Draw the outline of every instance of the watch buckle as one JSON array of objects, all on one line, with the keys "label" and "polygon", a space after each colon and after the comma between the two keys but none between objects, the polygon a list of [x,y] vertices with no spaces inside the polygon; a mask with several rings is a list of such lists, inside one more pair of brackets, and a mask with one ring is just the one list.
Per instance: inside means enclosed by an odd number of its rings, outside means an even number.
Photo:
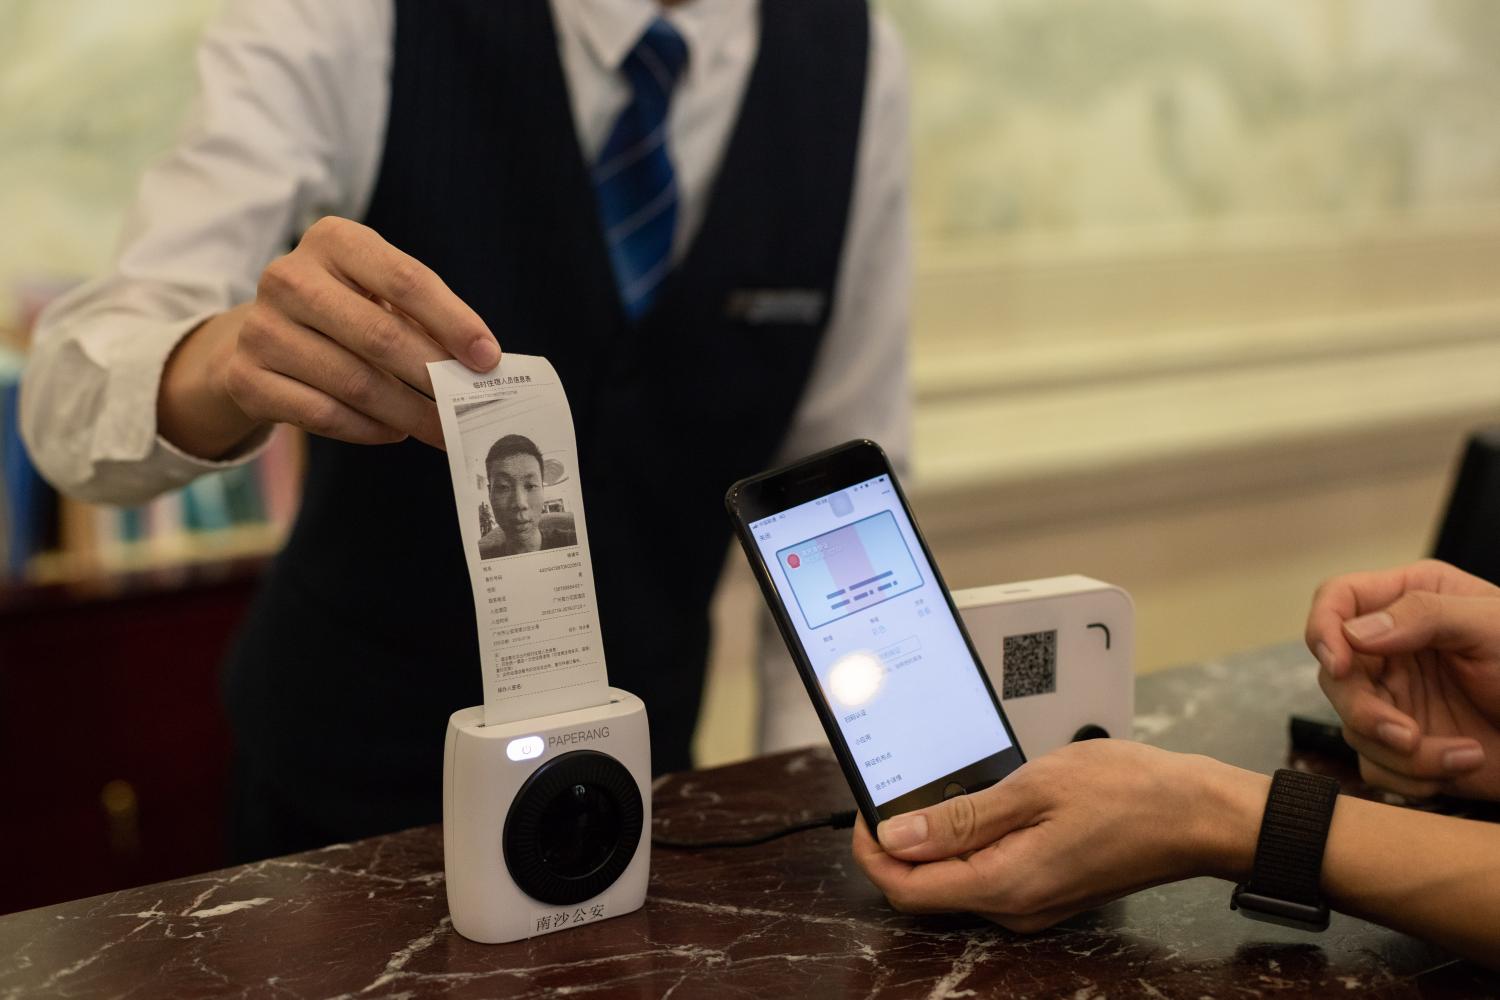
[{"label": "watch buckle", "polygon": [[1326,904],[1307,904],[1256,893],[1239,886],[1231,897],[1231,909],[1239,909],[1247,918],[1297,929],[1323,931],[1329,926],[1330,910]]}]

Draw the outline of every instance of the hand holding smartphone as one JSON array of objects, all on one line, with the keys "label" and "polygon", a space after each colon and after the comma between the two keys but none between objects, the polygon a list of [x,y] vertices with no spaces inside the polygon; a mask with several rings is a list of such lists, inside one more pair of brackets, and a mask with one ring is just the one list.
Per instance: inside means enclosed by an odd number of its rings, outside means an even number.
[{"label": "hand holding smartphone", "polygon": [[731,487],[725,500],[739,539],[870,830],[882,820],[996,783],[1025,760],[883,451],[873,441],[852,441],[783,468],[745,479]]}]

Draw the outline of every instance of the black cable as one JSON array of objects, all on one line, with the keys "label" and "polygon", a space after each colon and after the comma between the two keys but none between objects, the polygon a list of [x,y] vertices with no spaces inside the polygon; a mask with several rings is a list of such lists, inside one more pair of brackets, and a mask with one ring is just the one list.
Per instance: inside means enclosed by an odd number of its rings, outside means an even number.
[{"label": "black cable", "polygon": [[822,828],[845,829],[853,827],[858,811],[851,809],[808,820],[751,837],[734,839],[706,841],[682,841],[652,836],[652,846],[665,849],[684,850],[693,850],[723,848],[738,848],[756,846],[794,834]]}]

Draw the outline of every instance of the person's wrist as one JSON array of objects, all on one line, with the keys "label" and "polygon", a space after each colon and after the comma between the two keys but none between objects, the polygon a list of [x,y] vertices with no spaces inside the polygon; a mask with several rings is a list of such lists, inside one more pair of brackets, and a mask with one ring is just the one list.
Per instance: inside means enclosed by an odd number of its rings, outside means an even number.
[{"label": "person's wrist", "polygon": [[187,334],[171,353],[164,366],[158,391],[157,408],[158,432],[179,449],[206,459],[217,459],[231,454],[262,426],[243,412],[226,387],[226,376],[248,304],[215,315]]},{"label": "person's wrist", "polygon": [[1237,882],[1247,878],[1253,865],[1260,826],[1270,785],[1269,777],[1204,757],[1191,757],[1195,806],[1191,809],[1190,839],[1195,848],[1192,852],[1197,869],[1194,874],[1209,875]]}]

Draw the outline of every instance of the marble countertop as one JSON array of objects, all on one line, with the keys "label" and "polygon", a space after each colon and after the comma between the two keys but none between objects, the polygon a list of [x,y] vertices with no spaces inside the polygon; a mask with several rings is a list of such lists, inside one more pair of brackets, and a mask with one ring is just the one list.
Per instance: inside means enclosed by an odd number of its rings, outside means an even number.
[{"label": "marble countertop", "polygon": [[[911,917],[892,912],[848,858],[848,831],[817,830],[750,849],[654,852],[648,904],[636,913],[511,945],[479,946],[453,933],[446,915],[440,828],[430,827],[0,917],[0,1000],[28,996],[462,997],[586,995],[590,997],[939,997],[990,996],[1152,997],[1346,995],[1389,997],[1495,996],[1500,977],[1401,934],[1336,914],[1328,932],[1313,935],[1249,921],[1228,910],[1228,884],[1205,878],[1151,889],[1027,938],[968,917]],[[1237,764],[1267,770],[1285,764],[1287,715],[1321,707],[1310,659],[1300,648],[1288,646],[1146,677],[1139,681],[1137,737],[1169,748],[1208,752]],[[808,750],[662,779],[655,788],[656,834],[678,838],[741,836],[850,806],[850,796],[827,750]]]}]

